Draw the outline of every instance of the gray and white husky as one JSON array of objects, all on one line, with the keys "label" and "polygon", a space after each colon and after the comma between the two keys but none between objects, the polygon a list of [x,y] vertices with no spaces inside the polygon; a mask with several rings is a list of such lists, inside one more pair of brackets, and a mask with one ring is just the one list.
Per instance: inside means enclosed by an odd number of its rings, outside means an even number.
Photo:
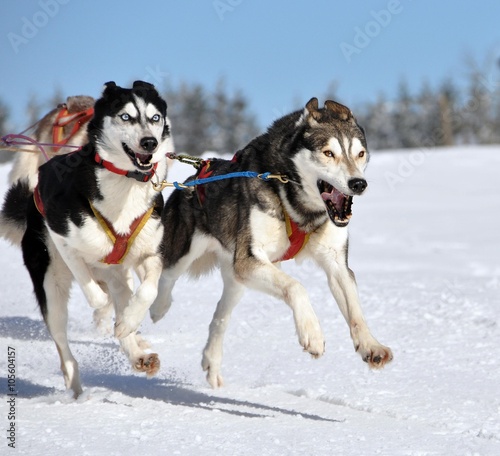
[{"label": "gray and white husky", "polygon": [[[120,88],[113,82],[107,83],[101,97],[95,104],[93,117],[88,126],[88,143],[76,152],[54,157],[39,168],[38,181],[26,209],[26,229],[21,242],[24,260],[33,282],[36,297],[48,329],[56,344],[66,385],[77,397],[82,391],[77,363],[70,350],[67,337],[67,305],[72,279],[77,281],[90,305],[107,313],[114,307],[116,316],[115,332],[134,369],[153,376],[160,367],[157,354],[147,354],[141,346],[141,340],[135,333],[137,325],[127,314],[137,307],[149,306],[155,299],[162,267],[160,248],[163,232],[161,217],[163,198],[151,185],[150,178],[165,179],[167,171],[166,153],[172,149],[170,130],[166,103],[151,84],[136,80],[131,89]],[[6,200],[4,208],[13,213],[16,191],[20,195],[29,194],[30,187],[21,179],[18,188]],[[131,270],[138,270],[141,282],[134,294]],[[21,214],[13,219],[22,220]]]},{"label": "gray and white husky", "polygon": [[327,101],[323,108],[318,108],[318,99],[312,98],[303,110],[292,113],[278,120],[263,134],[238,151],[232,161],[213,159],[202,167],[203,176],[214,176],[240,171],[252,171],[286,176],[289,181],[238,178],[218,181],[200,186],[194,191],[175,190],[168,200],[162,215],[164,226],[163,249],[164,268],[157,299],[149,311],[154,322],[164,317],[171,304],[173,286],[181,274],[188,270],[197,275],[217,264],[221,267],[224,289],[209,328],[209,337],[203,353],[202,366],[212,387],[223,385],[221,371],[223,338],[233,309],[246,287],[260,290],[282,300],[292,309],[300,345],[315,358],[323,355],[325,343],[321,327],[304,287],[278,267],[279,262],[297,253],[297,259],[310,257],[325,271],[330,289],[348,325],[355,349],[372,368],[380,368],[392,360],[392,352],[373,337],[366,323],[360,306],[354,274],[348,267],[348,229],[353,196],[362,194],[368,186],[363,174],[368,161],[368,150],[364,132],[348,108],[333,101]]}]

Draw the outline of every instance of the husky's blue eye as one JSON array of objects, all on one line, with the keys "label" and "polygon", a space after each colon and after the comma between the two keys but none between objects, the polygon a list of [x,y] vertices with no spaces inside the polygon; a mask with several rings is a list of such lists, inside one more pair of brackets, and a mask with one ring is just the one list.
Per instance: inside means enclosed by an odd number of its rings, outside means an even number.
[{"label": "husky's blue eye", "polygon": [[151,118],[152,122],[158,122],[160,119],[160,115],[158,114],[156,114]]},{"label": "husky's blue eye", "polygon": [[130,120],[130,116],[126,113],[122,114],[121,113],[120,118],[124,121],[128,121]]}]

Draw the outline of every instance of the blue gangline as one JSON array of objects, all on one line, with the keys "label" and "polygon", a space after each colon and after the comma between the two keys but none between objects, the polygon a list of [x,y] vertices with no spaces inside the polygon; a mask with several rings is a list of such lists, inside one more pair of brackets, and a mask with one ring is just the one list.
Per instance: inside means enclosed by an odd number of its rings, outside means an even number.
[{"label": "blue gangline", "polygon": [[253,172],[249,171],[244,171],[242,172],[236,172],[210,177],[200,179],[196,179],[191,181],[180,184],[177,182],[173,182],[173,186],[178,190],[182,190],[186,187],[190,187],[204,184],[216,181],[232,178],[240,177],[255,178],[259,178],[263,180],[267,180],[271,174],[270,172],[262,173]]}]

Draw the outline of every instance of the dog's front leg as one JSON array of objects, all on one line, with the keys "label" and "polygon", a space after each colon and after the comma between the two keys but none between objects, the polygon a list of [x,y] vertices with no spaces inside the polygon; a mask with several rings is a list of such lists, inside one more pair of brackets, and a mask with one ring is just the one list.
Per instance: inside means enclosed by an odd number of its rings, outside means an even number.
[{"label": "dog's front leg", "polygon": [[372,335],[364,318],[360,304],[354,274],[347,266],[343,267],[339,265],[328,272],[328,282],[332,293],[335,298],[344,317],[348,323],[355,350],[359,353],[364,361],[368,363],[371,368],[382,368],[394,358],[391,349],[379,343]]},{"label": "dog's front leg", "polygon": [[299,342],[306,351],[316,358],[324,354],[324,337],[317,317],[312,307],[306,290],[303,285],[269,262],[253,257],[247,257],[235,260],[234,266],[236,278],[247,286],[264,292],[284,301],[292,309]]},{"label": "dog's front leg", "polygon": [[343,228],[340,232],[330,223],[324,232],[312,234],[308,247],[316,261],[326,272],[328,281],[329,287],[349,327],[355,350],[359,353],[364,361],[368,363],[371,368],[381,368],[393,359],[391,349],[379,343],[371,333],[366,322],[360,305],[356,281],[353,271],[348,268],[347,249],[347,230]]},{"label": "dog's front leg", "polygon": [[130,300],[128,305],[119,316],[117,315],[115,326],[115,336],[120,339],[125,337],[134,331],[136,331],[156,297],[158,292],[158,284],[162,269],[162,261],[160,257],[156,255],[151,255],[142,262],[141,269],[142,281],[135,293]]},{"label": "dog's front leg", "polygon": [[[133,369],[138,372],[144,372],[149,377],[155,375],[158,371],[160,367],[160,361],[157,353],[147,353],[145,349],[150,348],[150,344],[133,331],[127,336],[118,340],[121,348],[129,360]],[[111,293],[114,299],[116,318],[120,319],[123,314],[124,310],[130,301],[133,291],[133,278],[130,269],[122,267],[117,267],[107,271],[106,278]],[[144,280],[145,276],[142,270],[138,272],[140,280]]]}]

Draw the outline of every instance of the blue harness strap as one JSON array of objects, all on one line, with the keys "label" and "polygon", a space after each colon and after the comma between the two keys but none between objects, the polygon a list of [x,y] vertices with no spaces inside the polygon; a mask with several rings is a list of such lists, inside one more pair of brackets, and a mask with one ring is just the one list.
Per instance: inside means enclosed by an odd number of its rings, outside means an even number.
[{"label": "blue harness strap", "polygon": [[[184,183],[174,182],[170,183],[166,181],[153,182],[153,186],[156,191],[161,191],[166,187],[173,187],[179,190],[184,190],[188,188],[198,186],[217,181],[233,178],[237,178],[241,177],[248,178],[258,178],[265,181],[276,179],[283,183],[291,182],[286,175],[278,174],[273,174],[270,172],[259,173],[254,171],[243,171],[230,173],[214,176],[211,175],[213,171],[208,171],[210,164],[210,160],[204,160],[200,158],[182,155],[177,155],[173,153],[167,153],[167,157],[171,159],[176,159],[182,162],[192,164],[195,168],[199,169],[198,178]],[[236,162],[236,154],[231,161]]]},{"label": "blue harness strap", "polygon": [[181,190],[187,187],[191,187],[208,183],[227,179],[240,177],[253,178],[259,178],[263,180],[269,180],[271,173],[268,172],[264,173],[260,173],[249,171],[244,171],[238,172],[229,173],[222,175],[214,176],[203,178],[197,179],[187,182],[181,184],[177,182],[173,182],[173,186],[177,189]]}]

